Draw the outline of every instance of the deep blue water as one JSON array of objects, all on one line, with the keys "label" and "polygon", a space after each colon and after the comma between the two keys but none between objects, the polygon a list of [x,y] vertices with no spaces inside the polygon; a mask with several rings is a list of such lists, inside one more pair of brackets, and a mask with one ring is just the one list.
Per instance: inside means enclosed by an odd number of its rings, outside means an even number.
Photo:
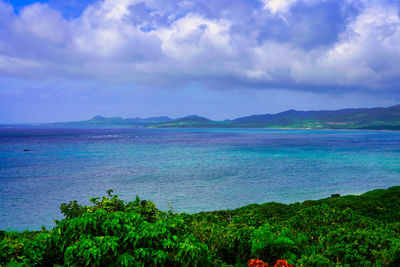
[{"label": "deep blue water", "polygon": [[133,200],[136,195],[153,201],[162,209],[168,209],[168,202],[178,212],[193,212],[236,208],[251,203],[261,203],[272,201],[287,203],[327,197],[334,193],[347,194],[360,193],[374,189],[400,185],[400,132],[382,131],[233,129],[74,129],[8,128],[2,127],[0,131],[0,229],[22,230],[27,229],[39,229],[43,225],[50,227],[54,225],[53,220],[62,217],[59,211],[60,204],[74,199],[87,204],[89,197],[104,195],[106,190],[112,189],[125,200]]}]

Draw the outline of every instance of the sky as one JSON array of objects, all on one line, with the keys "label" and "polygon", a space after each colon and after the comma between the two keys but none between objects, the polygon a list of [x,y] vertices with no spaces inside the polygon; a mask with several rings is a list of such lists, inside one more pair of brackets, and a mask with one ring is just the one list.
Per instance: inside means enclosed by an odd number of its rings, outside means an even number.
[{"label": "sky", "polygon": [[146,117],[166,115],[174,118],[195,114],[218,120],[229,119],[255,114],[276,113],[290,109],[314,110],[386,106],[400,104],[400,0],[141,0],[108,0],[100,1],[65,0],[32,1],[0,0],[0,123],[49,122],[83,120],[96,115],[130,117]]}]

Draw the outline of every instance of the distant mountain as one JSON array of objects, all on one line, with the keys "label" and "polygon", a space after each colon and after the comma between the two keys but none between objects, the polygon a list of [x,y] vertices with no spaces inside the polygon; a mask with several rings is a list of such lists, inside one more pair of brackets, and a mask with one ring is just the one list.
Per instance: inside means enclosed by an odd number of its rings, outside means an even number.
[{"label": "distant mountain", "polygon": [[284,112],[273,114],[253,115],[232,120],[218,121],[214,121],[204,118],[196,116],[191,116],[172,121],[165,123],[153,125],[150,127],[218,127],[241,128],[294,128],[317,129],[381,129],[400,130],[400,105],[384,108],[369,108],[351,109],[333,110],[311,111],[303,111],[289,110]]},{"label": "distant mountain", "polygon": [[218,127],[218,125],[222,123],[221,122],[213,121],[207,118],[202,117],[197,115],[191,115],[184,117],[170,121],[169,122],[152,125],[151,127],[202,127]]},{"label": "distant mountain", "polygon": [[232,123],[238,127],[251,127],[284,128],[300,128],[345,129],[400,129],[400,105],[384,108],[372,108],[346,109],[330,111],[299,111],[291,110],[275,114],[254,115],[233,120]]},{"label": "distant mountain", "polygon": [[156,124],[166,123],[172,120],[171,118],[164,116],[159,117],[141,118],[130,118],[124,119],[120,117],[111,117],[95,116],[91,119],[82,121],[68,122],[63,122],[53,123],[50,125],[65,126],[122,126],[139,127],[143,127],[151,125]]},{"label": "distant mountain", "polygon": [[199,122],[204,121],[210,121],[210,119],[196,115],[191,115],[187,116],[173,120],[176,121],[191,122],[195,121]]},{"label": "distant mountain", "polygon": [[130,118],[124,119],[120,117],[108,117],[96,116],[88,120],[73,122],[65,122],[46,124],[53,126],[70,126],[74,127],[89,126],[94,126],[106,127],[111,126],[134,127],[152,127],[161,128],[170,127],[193,128],[290,128],[313,129],[377,129],[400,130],[400,105],[383,108],[367,108],[314,111],[303,111],[289,110],[284,112],[273,114],[252,115],[231,120],[215,121],[196,115],[192,115],[180,118],[174,119],[164,116],[160,117],[140,118]]}]

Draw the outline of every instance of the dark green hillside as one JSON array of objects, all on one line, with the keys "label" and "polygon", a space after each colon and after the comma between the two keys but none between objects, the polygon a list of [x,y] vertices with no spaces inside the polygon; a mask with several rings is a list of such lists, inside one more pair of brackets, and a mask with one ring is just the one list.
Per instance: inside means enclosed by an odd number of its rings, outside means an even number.
[{"label": "dark green hillside", "polygon": [[223,122],[213,121],[209,119],[199,116],[195,115],[191,115],[179,119],[173,120],[169,122],[160,124],[153,125],[150,127],[157,127],[161,128],[166,127],[191,127],[195,128],[200,127],[223,127],[227,123]]},{"label": "dark green hillside", "polygon": [[82,121],[70,122],[66,122],[52,123],[47,125],[54,126],[124,126],[129,127],[134,126],[138,127],[140,126],[142,127],[160,123],[165,123],[171,121],[172,119],[168,117],[163,116],[159,117],[153,117],[142,119],[144,118],[130,118],[124,119],[120,117],[111,117],[95,116],[91,119]]},{"label": "dark green hillside", "polygon": [[299,111],[291,110],[284,112],[275,114],[255,115],[236,119],[231,122],[239,127],[266,127],[299,128],[321,128],[344,129],[400,129],[400,105],[392,106],[393,107],[383,108],[347,109],[332,111]]},{"label": "dark green hillside", "polygon": [[318,129],[377,129],[400,130],[400,105],[384,108],[369,108],[314,111],[301,111],[291,110],[279,113],[273,114],[253,115],[232,120],[215,121],[202,117],[196,115],[192,115],[176,119],[172,119],[168,117],[135,118],[108,117],[96,116],[89,120],[73,122],[65,122],[46,124],[44,126],[100,126],[105,127],[110,126],[133,127],[157,127],[161,128],[170,127],[193,128],[295,128]]},{"label": "dark green hillside", "polygon": [[60,208],[66,219],[56,222],[56,227],[51,230],[16,232],[0,232],[0,266],[190,266],[246,266],[249,259],[258,258],[273,265],[278,259],[285,259],[295,266],[400,266],[400,186],[368,192],[359,196],[341,196],[336,194],[324,199],[286,205],[278,203],[253,204],[236,209],[190,214],[159,211],[152,202],[138,199],[128,202],[122,201],[110,190],[105,198],[91,198],[92,206],[83,206],[74,201],[62,204]]},{"label": "dark green hillside", "polygon": [[152,127],[218,127],[241,128],[298,128],[321,129],[377,129],[400,130],[400,105],[384,108],[371,108],[349,109],[326,111],[301,111],[291,110],[275,114],[253,115],[236,119],[229,121],[212,121],[204,118],[189,121],[183,120],[177,120],[166,123],[152,125]]}]

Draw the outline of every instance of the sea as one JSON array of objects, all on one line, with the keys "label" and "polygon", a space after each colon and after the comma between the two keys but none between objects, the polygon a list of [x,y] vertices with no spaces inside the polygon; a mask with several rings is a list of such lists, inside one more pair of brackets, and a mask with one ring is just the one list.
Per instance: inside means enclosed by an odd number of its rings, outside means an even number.
[{"label": "sea", "polygon": [[0,131],[0,230],[39,230],[43,226],[50,230],[55,225],[54,220],[63,218],[58,207],[63,203],[75,200],[83,204],[89,204],[89,197],[103,197],[110,188],[125,201],[133,201],[137,195],[142,199],[151,200],[162,210],[172,209],[177,212],[192,213],[225,209],[233,209],[253,203],[277,202],[288,203],[301,202],[305,200],[325,198],[335,194],[360,194],[370,190],[400,185],[400,132],[392,131],[346,130],[253,129],[218,129],[122,128],[102,129],[58,128],[1,126]]}]

